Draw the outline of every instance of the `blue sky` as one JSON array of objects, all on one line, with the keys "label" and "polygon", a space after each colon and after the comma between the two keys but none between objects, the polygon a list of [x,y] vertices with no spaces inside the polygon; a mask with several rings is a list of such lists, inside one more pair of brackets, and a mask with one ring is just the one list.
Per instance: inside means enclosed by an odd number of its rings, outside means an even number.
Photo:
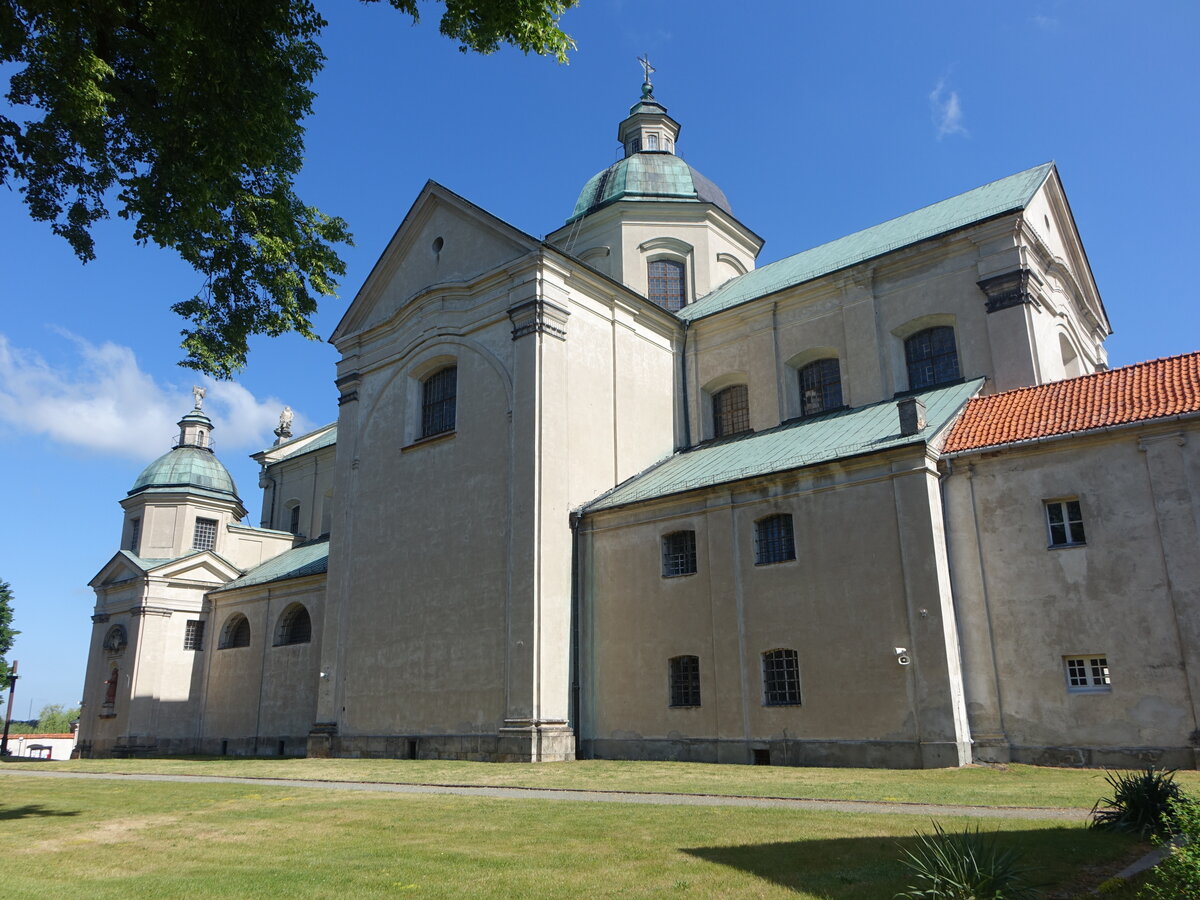
[{"label": "blue sky", "polygon": [[[768,241],[758,262],[769,262],[1051,159],[1056,161],[1115,332],[1107,345],[1112,366],[1200,349],[1194,268],[1199,238],[1200,175],[1197,171],[1200,3],[1044,0],[990,5],[956,2],[816,4],[785,0],[740,5],[699,0],[586,0],[563,21],[579,45],[568,66],[506,50],[488,58],[461,54],[429,21],[415,27],[384,5],[318,1],[330,24],[323,42],[328,58],[308,136],[300,193],[306,201],[349,220],[356,237],[339,299],[327,300],[316,320],[318,334],[329,335],[426,179],[432,178],[527,232],[542,236],[564,223],[585,180],[617,158],[616,127],[638,95],[641,71],[635,57],[647,52],[656,67],[656,96],[683,125],[678,152],[725,191],[736,216]],[[119,546],[122,498],[143,466],[170,448],[177,418],[190,408],[193,373],[177,367],[180,323],[168,306],[196,291],[197,276],[166,252],[135,246],[119,219],[97,229],[99,260],[84,266],[43,226],[28,221],[18,193],[0,191],[0,460],[8,479],[9,514],[0,518],[0,574],[14,589],[21,673],[15,712],[20,718],[48,703],[76,704],[80,695],[94,598],[86,584]],[[334,348],[290,336],[255,341],[248,369],[232,384],[206,384],[218,455],[231,471],[256,525],[261,501],[250,453],[268,444],[281,406],[292,405],[300,428],[335,420]]]}]

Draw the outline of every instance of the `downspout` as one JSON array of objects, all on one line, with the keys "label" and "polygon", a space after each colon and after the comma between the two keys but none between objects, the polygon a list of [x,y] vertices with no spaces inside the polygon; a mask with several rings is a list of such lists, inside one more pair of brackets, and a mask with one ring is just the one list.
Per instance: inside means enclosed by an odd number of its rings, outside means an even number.
[{"label": "downspout", "polygon": [[569,514],[569,524],[571,531],[571,575],[569,664],[570,668],[570,690],[568,716],[568,724],[575,736],[577,759],[580,742],[581,702],[580,666],[581,598],[581,585],[580,542],[579,527],[582,517],[580,512],[574,511]]},{"label": "downspout", "polygon": [[690,423],[690,407],[688,389],[687,366],[687,340],[690,321],[683,320],[683,337],[680,358],[680,370],[682,398],[683,440],[681,449],[687,449],[691,447]]}]

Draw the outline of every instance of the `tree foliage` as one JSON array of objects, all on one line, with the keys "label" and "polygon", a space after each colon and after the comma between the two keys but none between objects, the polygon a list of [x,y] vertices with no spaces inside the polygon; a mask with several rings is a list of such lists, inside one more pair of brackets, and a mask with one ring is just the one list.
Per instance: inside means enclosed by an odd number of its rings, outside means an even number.
[{"label": "tree foliage", "polygon": [[10,672],[11,668],[6,658],[14,642],[15,638],[20,632],[10,627],[13,619],[11,586],[6,582],[0,580],[0,679],[0,688],[6,691],[8,686],[7,677]]},{"label": "tree foliage", "polygon": [[51,704],[43,707],[39,714],[37,726],[39,733],[69,733],[71,729],[71,723],[79,718],[81,710],[78,706],[69,709],[60,704]]},{"label": "tree foliage", "polygon": [[[223,379],[245,366],[250,335],[295,332],[314,339],[311,321],[319,296],[332,294],[345,268],[334,247],[352,242],[346,222],[303,203],[293,188],[303,160],[303,118],[310,113],[315,95],[310,87],[325,59],[317,40],[326,23],[310,0],[13,0],[0,6],[0,60],[12,70],[7,98],[17,119],[0,115],[0,183],[19,187],[33,219],[48,223],[84,262],[96,256],[91,227],[111,212],[132,222],[135,239],[174,250],[200,274],[200,290],[172,307],[189,322],[183,333],[184,365]],[[564,60],[573,43],[558,27],[557,18],[579,0],[446,0],[439,30],[466,50],[490,54],[502,44]],[[418,20],[418,0],[384,0],[401,13]]]}]

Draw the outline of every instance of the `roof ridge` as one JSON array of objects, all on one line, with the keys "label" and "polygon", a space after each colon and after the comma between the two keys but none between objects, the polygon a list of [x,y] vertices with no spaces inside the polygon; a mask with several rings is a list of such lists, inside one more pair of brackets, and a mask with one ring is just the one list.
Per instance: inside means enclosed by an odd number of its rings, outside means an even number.
[{"label": "roof ridge", "polygon": [[1088,380],[1110,377],[1115,374],[1191,357],[1200,357],[1200,351],[1190,351],[1190,352],[1140,361],[1096,372],[1092,372],[1041,384],[1019,387],[972,399],[980,401],[990,401],[996,398],[1013,396],[1026,392],[1042,391],[1068,384],[1078,384]]}]

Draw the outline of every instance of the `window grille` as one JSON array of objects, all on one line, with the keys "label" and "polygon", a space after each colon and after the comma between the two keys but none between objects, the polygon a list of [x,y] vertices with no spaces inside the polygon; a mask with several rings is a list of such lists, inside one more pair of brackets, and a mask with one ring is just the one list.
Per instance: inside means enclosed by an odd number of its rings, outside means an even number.
[{"label": "window grille", "polygon": [[289,531],[294,535],[298,535],[299,533],[300,518],[301,510],[299,505],[291,507],[290,514]]},{"label": "window grille", "polygon": [[796,559],[792,518],[791,514],[780,514],[761,519],[756,523],[755,542],[756,564],[763,565],[792,560]]},{"label": "window grille", "polygon": [[750,430],[748,395],[747,385],[734,385],[718,392],[712,398],[713,406],[714,438],[722,438]]},{"label": "window grille", "polygon": [[662,573],[664,577],[671,577],[696,573],[697,568],[696,540],[694,531],[688,530],[668,534],[662,538]]},{"label": "window grille", "polygon": [[655,260],[648,263],[648,298],[657,305],[670,311],[679,311],[685,304],[685,268],[683,263],[675,260]]},{"label": "window grille", "polygon": [[798,653],[792,649],[776,649],[762,654],[764,705],[770,706],[781,705],[801,705],[801,697],[799,680]]},{"label": "window grille", "polygon": [[197,518],[195,522],[193,549],[198,550],[213,550],[215,546],[218,521],[209,519]]},{"label": "window grille", "polygon": [[840,408],[843,404],[841,387],[839,361],[835,358],[826,358],[811,363],[799,369],[799,375],[802,415],[809,416]]},{"label": "window grille", "polygon": [[140,517],[130,519],[130,536],[128,549],[132,552],[136,554],[139,548],[140,534],[140,528],[141,522]]},{"label": "window grille", "polygon": [[203,651],[203,644],[205,623],[201,620],[187,620],[185,627],[185,633],[183,650]]},{"label": "window grille", "polygon": [[673,657],[669,661],[670,707],[701,707],[699,657],[692,655]]},{"label": "window grille", "polygon": [[1080,504],[1078,500],[1045,501],[1045,508],[1048,532],[1049,547],[1061,547],[1083,545],[1086,541]]},{"label": "window grille", "polygon": [[920,390],[957,380],[960,376],[955,340],[954,329],[948,326],[939,326],[918,332],[905,340],[905,354],[908,373],[909,389]]},{"label": "window grille", "polygon": [[455,430],[456,409],[457,366],[448,366],[431,375],[422,382],[422,416],[421,437],[427,437],[449,432]]},{"label": "window grille", "polygon": [[251,631],[248,619],[244,615],[236,614],[229,619],[225,627],[220,644],[220,649],[249,647],[251,638]]},{"label": "window grille", "polygon": [[275,642],[276,646],[309,643],[311,639],[311,620],[307,610],[302,604],[293,604],[281,614],[277,630]]},{"label": "window grille", "polygon": [[1065,657],[1064,662],[1068,691],[1073,692],[1105,692],[1111,690],[1110,672],[1106,656],[1088,656],[1086,657]]}]

